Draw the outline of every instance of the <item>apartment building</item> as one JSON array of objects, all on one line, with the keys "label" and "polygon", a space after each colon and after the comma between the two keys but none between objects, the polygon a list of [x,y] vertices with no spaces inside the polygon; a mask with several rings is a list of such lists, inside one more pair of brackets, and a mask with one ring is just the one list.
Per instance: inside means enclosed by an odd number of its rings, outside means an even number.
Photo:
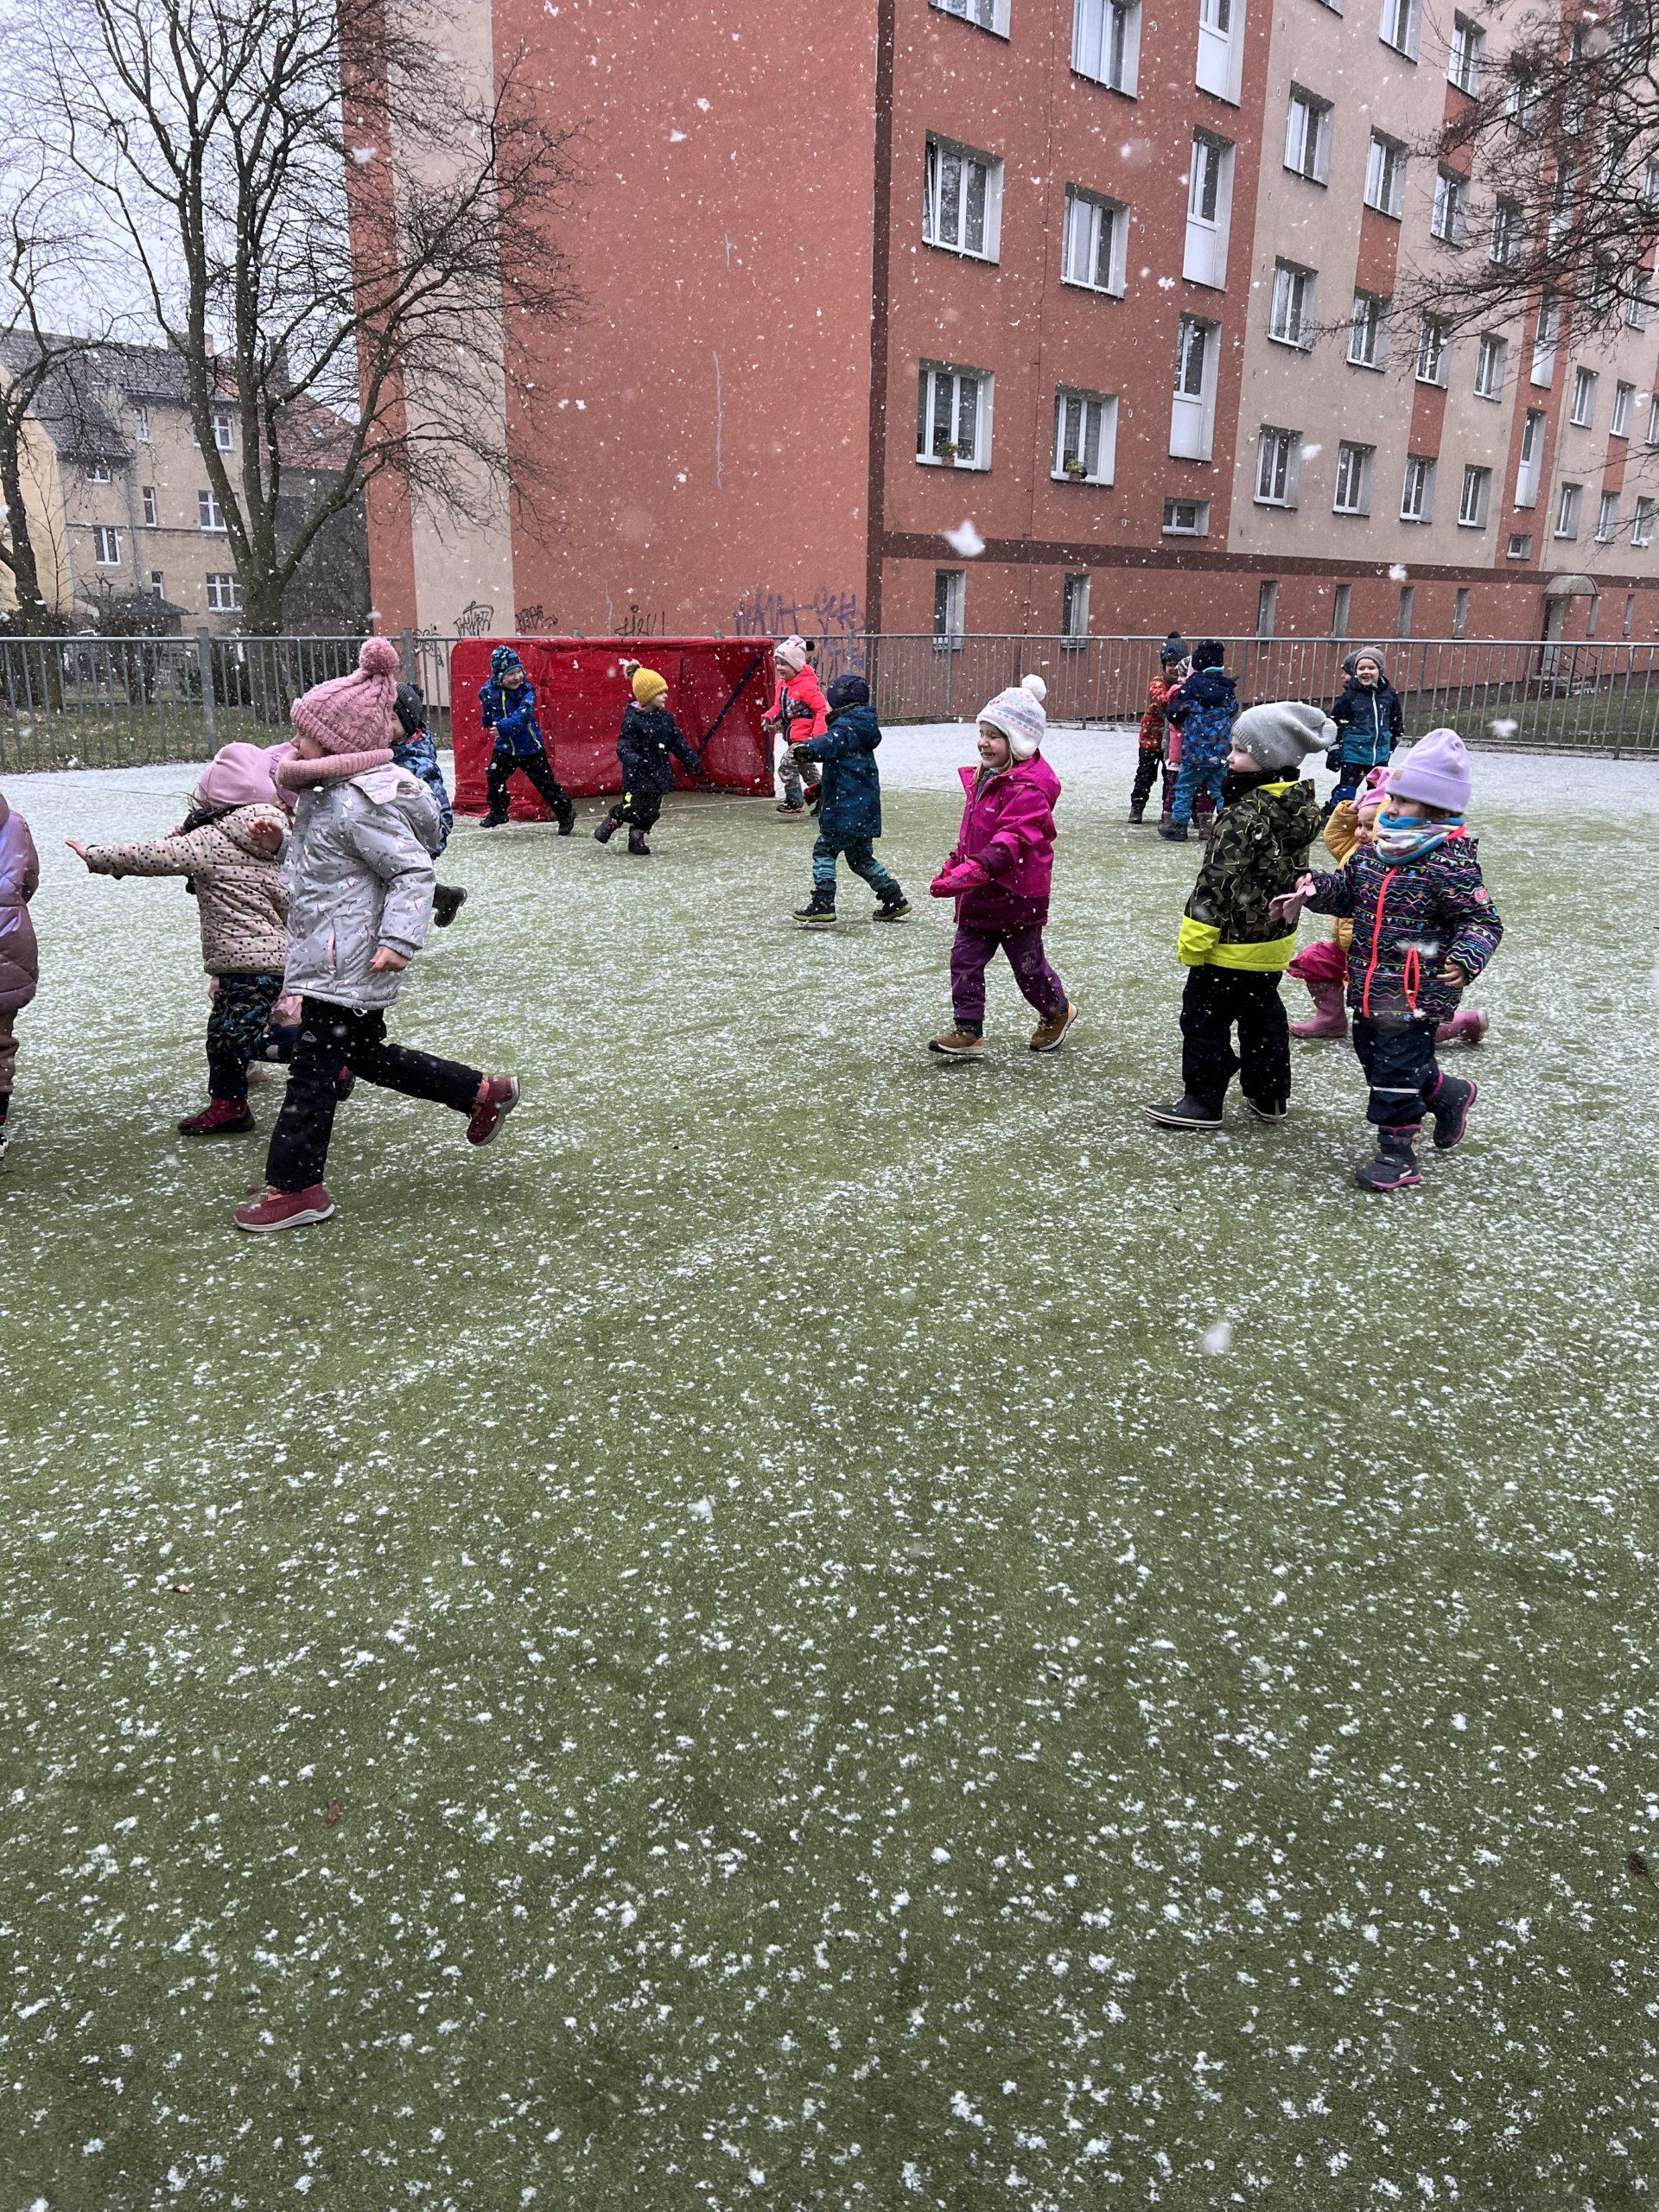
[{"label": "apartment building", "polygon": [[1424,151],[1496,61],[1473,20],[1388,0],[855,0],[832,13],[785,0],[760,14],[688,4],[665,48],[655,17],[620,0],[493,0],[464,16],[457,65],[582,121],[585,187],[563,235],[588,308],[572,325],[506,331],[499,400],[531,490],[474,525],[415,514],[390,493],[370,505],[374,594],[384,620],[451,630],[1033,632],[1205,631],[1355,637],[1652,635],[1659,626],[1659,334],[1638,305],[1615,342],[1574,346],[1569,302],[1466,336],[1395,311],[1405,275],[1428,257],[1488,248],[1466,178]]}]

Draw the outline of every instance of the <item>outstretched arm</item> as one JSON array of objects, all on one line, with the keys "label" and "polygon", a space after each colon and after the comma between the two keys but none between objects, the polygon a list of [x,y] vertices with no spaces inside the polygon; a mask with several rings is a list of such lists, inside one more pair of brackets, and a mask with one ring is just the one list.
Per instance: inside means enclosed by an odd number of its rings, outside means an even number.
[{"label": "outstretched arm", "polygon": [[209,829],[157,839],[102,846],[86,846],[73,840],[65,841],[83,859],[90,872],[117,876],[190,876],[207,873],[220,855],[220,839]]}]

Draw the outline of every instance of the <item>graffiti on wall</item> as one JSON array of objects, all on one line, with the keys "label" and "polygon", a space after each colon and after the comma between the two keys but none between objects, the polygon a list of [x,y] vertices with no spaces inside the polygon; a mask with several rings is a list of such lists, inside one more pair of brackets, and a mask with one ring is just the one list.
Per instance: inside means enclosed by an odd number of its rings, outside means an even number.
[{"label": "graffiti on wall", "polygon": [[461,638],[483,637],[491,633],[493,621],[493,606],[473,601],[455,618],[454,633]]},{"label": "graffiti on wall", "polygon": [[760,586],[745,594],[734,610],[733,626],[734,635],[780,637],[794,633],[853,637],[861,631],[861,604],[857,592],[835,591],[820,585],[808,598],[799,599]]},{"label": "graffiti on wall", "polygon": [[629,601],[627,615],[615,627],[614,634],[620,638],[640,639],[666,635],[666,617],[664,613],[647,613],[636,601]]},{"label": "graffiti on wall", "polygon": [[518,607],[515,618],[517,633],[520,635],[535,634],[548,634],[556,632],[560,626],[557,616],[549,614],[540,601]]}]

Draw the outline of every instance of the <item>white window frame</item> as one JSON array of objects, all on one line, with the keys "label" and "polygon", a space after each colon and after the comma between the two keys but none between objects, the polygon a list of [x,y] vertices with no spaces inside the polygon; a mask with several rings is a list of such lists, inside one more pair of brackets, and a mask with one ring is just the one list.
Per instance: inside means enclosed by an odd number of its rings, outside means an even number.
[{"label": "white window frame", "polygon": [[99,567],[118,569],[122,564],[121,531],[116,525],[99,524],[93,525],[94,564]]},{"label": "white window frame", "polygon": [[1348,637],[1351,605],[1351,585],[1344,582],[1333,587],[1331,636],[1334,641],[1343,641]]},{"label": "white window frame", "polygon": [[[930,131],[925,142],[923,242],[937,250],[992,264],[999,261],[1003,163],[998,157]],[[967,244],[973,172],[982,177],[982,246]],[[953,162],[957,188],[953,198],[947,198],[947,179]]]},{"label": "white window frame", "polygon": [[111,466],[106,460],[85,463],[82,471],[83,480],[90,484],[108,485],[113,480]]},{"label": "white window frame", "polygon": [[1506,553],[1506,557],[1511,560],[1525,561],[1531,557],[1532,547],[1532,534],[1529,532],[1513,532],[1509,537]]},{"label": "white window frame", "polygon": [[[969,366],[925,360],[918,365],[918,436],[925,433],[925,448],[917,454],[918,465],[985,471],[990,467],[992,373]],[[970,428],[973,452],[966,459],[962,455],[963,380],[974,379],[973,418]],[[951,435],[943,442],[938,439],[940,393],[949,389],[947,424]],[[957,447],[954,456],[946,456],[938,449],[942,442]]]},{"label": "white window frame", "polygon": [[965,569],[941,569],[935,570],[932,638],[936,651],[960,651],[965,634]]},{"label": "white window frame", "polygon": [[1452,639],[1461,640],[1466,636],[1471,594],[1469,588],[1459,588],[1455,594],[1452,632]]},{"label": "white window frame", "polygon": [[1416,358],[1415,381],[1437,389],[1447,388],[1450,371],[1451,338],[1446,323],[1426,313],[1421,319]]},{"label": "white window frame", "polygon": [[1456,246],[1463,245],[1466,234],[1469,181],[1443,163],[1437,166],[1433,209],[1430,222],[1430,233],[1437,241]]},{"label": "white window frame", "polygon": [[1572,540],[1577,538],[1581,520],[1583,486],[1580,483],[1564,482],[1559,486],[1553,535],[1557,540]]},{"label": "white window frame", "polygon": [[223,511],[215,494],[212,491],[201,490],[198,493],[199,527],[203,532],[225,533],[227,527]]},{"label": "white window frame", "polygon": [[1397,220],[1402,213],[1409,156],[1407,146],[1373,128],[1368,152],[1363,197],[1366,207]]},{"label": "white window frame", "polygon": [[1458,518],[1459,527],[1482,531],[1487,526],[1490,512],[1490,498],[1492,471],[1489,466],[1469,464],[1465,467],[1460,491]]},{"label": "white window frame", "polygon": [[234,450],[234,411],[230,406],[215,404],[210,410],[214,447],[219,451]]},{"label": "white window frame", "polygon": [[1546,389],[1552,385],[1560,326],[1560,302],[1559,295],[1548,294],[1541,301],[1535,324],[1529,381],[1535,386]]},{"label": "white window frame", "polygon": [[[1114,481],[1118,397],[1063,385],[1056,391],[1054,442],[1051,472],[1052,480],[1109,486]],[[1074,411],[1077,421],[1077,446],[1074,450],[1075,457],[1084,464],[1083,474],[1075,476],[1067,468],[1068,439]],[[1096,460],[1092,469],[1088,467],[1088,449],[1092,439]]]},{"label": "white window frame", "polygon": [[1246,0],[1200,0],[1195,69],[1196,87],[1235,105],[1240,98],[1244,36]]},{"label": "white window frame", "polygon": [[1395,633],[1397,639],[1403,640],[1410,639],[1414,618],[1415,586],[1408,584],[1401,587]]},{"label": "white window frame", "polygon": [[1484,72],[1484,31],[1470,18],[1459,13],[1454,14],[1452,34],[1448,54],[1447,80],[1457,89],[1472,98],[1479,98]]},{"label": "white window frame", "polygon": [[205,578],[207,610],[217,613],[231,613],[242,611],[243,603],[239,582],[234,572],[208,572]]},{"label": "white window frame", "polygon": [[159,510],[156,487],[150,486],[143,486],[141,491],[141,496],[144,527],[152,529],[159,527]]},{"label": "white window frame", "polygon": [[1649,395],[1649,404],[1644,442],[1649,448],[1659,448],[1659,391]]},{"label": "white window frame", "polygon": [[1421,46],[1421,0],[1382,0],[1378,37],[1395,52],[1414,61],[1417,60]]},{"label": "white window frame", "polygon": [[1649,496],[1638,496],[1636,502],[1636,509],[1631,525],[1631,545],[1639,549],[1648,547],[1652,543],[1656,521],[1659,521],[1659,500]]},{"label": "white window frame", "polygon": [[1230,235],[1235,148],[1231,143],[1203,130],[1194,132],[1190,148],[1187,206],[1182,275],[1187,280],[1214,289],[1224,287]]},{"label": "white window frame", "polygon": [[158,600],[165,600],[165,573],[158,569],[151,569],[149,573],[149,590],[152,596]]},{"label": "white window frame", "polygon": [[1599,377],[1598,372],[1581,364],[1575,367],[1568,419],[1573,427],[1592,428],[1599,392]]},{"label": "white window frame", "polygon": [[1506,374],[1508,343],[1504,338],[1496,333],[1485,332],[1478,335],[1473,385],[1474,395],[1488,401],[1501,401]]},{"label": "white window frame", "polygon": [[1391,300],[1386,296],[1356,290],[1351,312],[1346,360],[1350,365],[1380,372],[1386,368],[1389,349]]},{"label": "white window frame", "polygon": [[[1165,499],[1162,536],[1204,538],[1209,535],[1211,503],[1207,500],[1175,497]],[[1181,519],[1181,511],[1192,509],[1192,518],[1190,524]]]},{"label": "white window frame", "polygon": [[1141,10],[1139,0],[1073,0],[1071,69],[1089,80],[1131,98],[1137,96]]},{"label": "white window frame", "polygon": [[[1169,450],[1172,457],[1207,461],[1211,458],[1220,343],[1219,324],[1202,317],[1183,315],[1178,324],[1177,360],[1173,393]],[[1190,388],[1195,344],[1198,353],[1198,390]]]},{"label": "white window frame", "polygon": [[1403,522],[1425,524],[1432,522],[1437,463],[1433,456],[1408,454],[1406,462],[1400,505],[1400,519]]},{"label": "white window frame", "polygon": [[1318,272],[1298,264],[1280,260],[1275,262],[1269,308],[1268,335],[1270,341],[1300,351],[1310,351],[1313,342]]},{"label": "white window frame", "polygon": [[1254,503],[1283,511],[1294,511],[1298,505],[1300,467],[1302,438],[1300,431],[1264,424],[1258,432],[1255,473]]},{"label": "white window frame", "polygon": [[937,11],[953,16],[1006,40],[1008,35],[1009,0],[930,0],[930,3]]},{"label": "white window frame", "polygon": [[1615,543],[1619,535],[1619,517],[1620,494],[1615,491],[1604,490],[1599,498],[1594,542],[1603,544]]},{"label": "white window frame", "polygon": [[1074,647],[1086,645],[1090,633],[1090,574],[1084,571],[1068,573],[1063,578],[1059,636],[1063,644]]},{"label": "white window frame", "polygon": [[[1071,287],[1121,298],[1125,290],[1129,210],[1125,204],[1079,186],[1067,185],[1064,198],[1062,283]],[[1104,236],[1105,278],[1100,277]],[[1077,273],[1080,266],[1094,270],[1092,276]]]},{"label": "white window frame", "polygon": [[1649,289],[1649,278],[1639,275],[1633,280],[1632,289],[1625,305],[1624,320],[1628,327],[1636,332],[1645,332],[1649,321],[1651,304]]},{"label": "white window frame", "polygon": [[1527,410],[1523,414],[1514,503],[1517,508],[1529,508],[1536,505],[1541,485],[1542,456],[1547,417],[1544,410]]},{"label": "white window frame", "polygon": [[151,435],[149,407],[147,404],[134,402],[132,407],[134,442],[143,444],[151,443]]},{"label": "white window frame", "polygon": [[1488,238],[1488,259],[1494,266],[1510,266],[1519,256],[1522,209],[1516,200],[1499,196],[1494,202]]},{"label": "white window frame", "polygon": [[1368,517],[1370,512],[1372,480],[1376,452],[1375,447],[1345,440],[1338,443],[1332,512],[1338,515]]},{"label": "white window frame", "polygon": [[1265,579],[1259,583],[1257,607],[1254,635],[1259,639],[1271,639],[1275,633],[1279,586],[1277,579]]},{"label": "white window frame", "polygon": [[1288,96],[1283,167],[1303,181],[1324,186],[1329,176],[1333,110],[1333,103],[1299,85],[1293,85]]}]

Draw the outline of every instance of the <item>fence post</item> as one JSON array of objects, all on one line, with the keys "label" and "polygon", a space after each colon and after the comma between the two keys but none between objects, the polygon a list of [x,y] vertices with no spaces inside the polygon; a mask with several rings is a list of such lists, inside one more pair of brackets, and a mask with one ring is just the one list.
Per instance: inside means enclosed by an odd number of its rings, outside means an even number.
[{"label": "fence post", "polygon": [[205,732],[211,751],[217,751],[216,706],[213,674],[212,635],[206,627],[199,627],[195,633]]},{"label": "fence post", "polygon": [[404,627],[400,633],[401,650],[405,679],[418,687],[420,674],[416,655],[415,633],[411,627]]}]

